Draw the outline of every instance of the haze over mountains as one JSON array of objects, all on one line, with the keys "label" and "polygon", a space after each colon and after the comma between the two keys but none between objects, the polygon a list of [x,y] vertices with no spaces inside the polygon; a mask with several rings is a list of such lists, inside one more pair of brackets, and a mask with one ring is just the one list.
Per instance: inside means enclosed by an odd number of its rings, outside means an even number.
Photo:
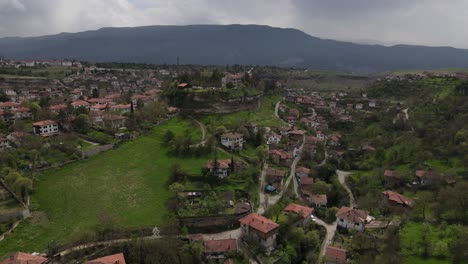
[{"label": "haze over mountains", "polygon": [[192,25],[188,26],[150,26],[130,28],[103,28],[98,30],[75,33],[64,33],[47,36],[23,38],[0,38],[0,55],[12,59],[74,59],[99,62],[117,62],[162,63],[175,64],[178,56],[181,64],[253,64],[303,67],[318,69],[361,72],[372,72],[405,69],[427,69],[455,67],[459,68],[468,67],[468,50],[445,47],[435,47],[400,45],[388,47],[377,45],[366,45],[340,41],[319,39],[296,29],[286,29],[255,25]]}]

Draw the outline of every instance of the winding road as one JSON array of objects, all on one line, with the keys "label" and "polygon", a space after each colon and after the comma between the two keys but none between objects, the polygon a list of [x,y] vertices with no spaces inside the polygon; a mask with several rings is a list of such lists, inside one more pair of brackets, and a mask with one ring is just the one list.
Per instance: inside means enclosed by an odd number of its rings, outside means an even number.
[{"label": "winding road", "polygon": [[291,181],[294,180],[295,192],[297,194],[299,194],[297,190],[298,189],[297,182],[295,179],[295,175],[296,167],[301,158],[301,156],[303,149],[305,141],[305,136],[303,136],[303,139],[296,156],[290,167],[290,173],[280,192],[278,194],[269,196],[268,200],[268,204],[266,209],[274,205],[281,199],[284,194],[284,193],[288,188]]}]

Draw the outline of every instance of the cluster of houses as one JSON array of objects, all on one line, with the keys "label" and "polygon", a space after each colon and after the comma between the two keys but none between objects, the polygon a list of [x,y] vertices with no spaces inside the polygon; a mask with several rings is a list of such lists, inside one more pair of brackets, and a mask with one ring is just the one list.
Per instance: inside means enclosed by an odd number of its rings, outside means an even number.
[{"label": "cluster of houses", "polygon": [[83,66],[81,62],[73,60],[18,60],[20,61],[14,60],[6,60],[0,59],[0,67],[6,67],[10,68],[12,67],[16,68],[25,67],[71,67],[82,68]]},{"label": "cluster of houses", "polygon": [[[53,260],[47,259],[46,257],[36,254],[31,254],[20,252],[18,252],[3,261],[2,260],[1,264],[38,264],[53,263]],[[123,253],[115,254],[83,262],[86,264],[126,264],[125,258]]]},{"label": "cluster of houses", "polygon": [[[60,113],[77,111],[81,109],[80,113],[86,113],[89,117],[89,124],[94,127],[115,130],[126,125],[126,114],[137,109],[141,106],[156,100],[160,97],[162,80],[157,77],[165,78],[160,72],[153,70],[127,70],[101,69],[94,67],[87,67],[60,80],[28,79],[8,80],[0,83],[0,91],[10,99],[5,102],[0,102],[0,121],[14,123],[20,120],[32,120],[32,134],[43,136],[52,136],[69,129],[68,123],[73,121],[74,116],[60,117]],[[11,136],[0,135],[0,148],[10,147],[17,138],[18,131],[12,131]],[[47,101],[47,108],[41,108],[41,115],[48,119],[40,119],[36,116],[37,110],[30,107],[30,103],[36,101]],[[52,66],[60,62],[67,65],[70,63],[63,61],[40,62],[34,61],[35,65]],[[14,61],[3,61],[3,66],[22,65]],[[169,115],[178,113],[178,108],[168,109]],[[129,94],[129,98],[124,97],[125,92]]]}]

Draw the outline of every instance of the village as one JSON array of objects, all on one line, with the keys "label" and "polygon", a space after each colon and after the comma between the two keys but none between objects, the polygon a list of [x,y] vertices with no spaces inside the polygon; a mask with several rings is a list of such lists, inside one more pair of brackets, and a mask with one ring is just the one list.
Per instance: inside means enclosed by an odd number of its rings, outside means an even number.
[{"label": "village", "polygon": [[[2,166],[0,222],[8,222],[0,245],[15,235],[15,228],[34,214],[34,182],[41,172],[109,153],[130,142],[144,138],[152,129],[161,130],[163,141],[161,149],[167,149],[168,156],[183,161],[196,158],[196,165],[189,169],[175,162],[171,168],[169,188],[173,194],[168,205],[179,223],[178,232],[160,232],[157,227],[140,237],[149,240],[179,237],[202,246],[203,259],[212,263],[297,263],[298,259],[310,263],[360,263],[354,257],[368,245],[357,248],[361,242],[389,239],[414,212],[420,190],[457,185],[458,173],[445,173],[429,166],[403,166],[399,163],[363,164],[363,160],[374,163],[383,150],[382,137],[373,136],[362,124],[379,115],[391,115],[393,126],[410,126],[409,106],[400,100],[386,100],[369,89],[316,91],[292,86],[283,80],[269,80],[255,76],[256,68],[248,66],[243,71],[218,73],[216,69],[210,76],[218,86],[192,84],[197,74],[186,76],[172,69],[136,69],[102,68],[83,62],[67,61],[2,61],[1,66],[10,69],[61,67],[74,69],[60,79],[42,79],[7,78],[0,81],[1,99],[0,105]],[[240,108],[231,113],[191,114],[193,109],[187,101],[174,105],[174,91],[189,94],[212,94],[229,92],[233,96],[243,91],[239,98],[256,97],[260,103],[246,103],[251,110]],[[16,253],[1,263],[16,263],[20,261],[43,263],[58,261],[83,249],[129,242],[124,236],[102,241],[94,241],[69,248],[60,247],[51,254]],[[466,79],[466,74],[422,74],[416,75],[386,76],[376,79],[377,83],[425,81],[433,78]],[[360,188],[359,181],[369,176],[364,173],[370,173],[380,180],[370,199]],[[125,263],[123,253],[111,255],[84,263]],[[187,122],[191,122],[182,134],[177,134],[177,122]],[[232,120],[223,123],[222,114],[233,115]],[[259,111],[268,118],[249,117]],[[172,121],[175,125],[164,130],[160,129]],[[379,166],[378,173],[371,170]]]}]

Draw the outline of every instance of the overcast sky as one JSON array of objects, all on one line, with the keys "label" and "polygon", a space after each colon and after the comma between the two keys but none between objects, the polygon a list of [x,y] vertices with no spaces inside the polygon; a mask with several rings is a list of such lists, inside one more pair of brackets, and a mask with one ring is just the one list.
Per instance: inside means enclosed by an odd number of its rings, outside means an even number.
[{"label": "overcast sky", "polygon": [[282,27],[290,27],[300,29],[311,35],[323,38],[391,44],[401,43],[437,46],[451,46],[468,49],[468,35],[466,27],[468,26],[468,0],[165,0],[0,0],[0,37],[9,36],[34,36],[64,32],[75,32],[113,26],[172,25],[201,24],[261,24]]}]

